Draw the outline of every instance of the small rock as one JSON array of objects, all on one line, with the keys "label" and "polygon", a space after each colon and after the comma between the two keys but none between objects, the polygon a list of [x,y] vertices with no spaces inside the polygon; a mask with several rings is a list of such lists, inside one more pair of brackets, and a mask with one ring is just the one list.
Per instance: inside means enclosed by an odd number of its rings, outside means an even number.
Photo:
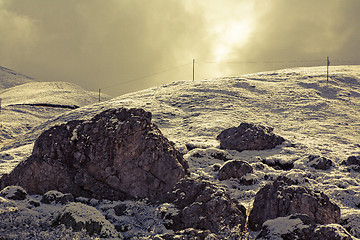
[{"label": "small rock", "polygon": [[211,156],[212,157],[219,160],[226,161],[230,160],[232,159],[228,156],[227,155],[226,153],[220,152],[215,152],[217,153],[212,153]]},{"label": "small rock", "polygon": [[327,170],[334,166],[334,163],[330,160],[324,157],[319,156],[315,155],[310,155],[308,158],[308,164],[312,167],[316,169],[323,170]]},{"label": "small rock", "polygon": [[21,187],[19,186],[7,186],[9,187],[5,187],[2,191],[1,189],[0,196],[3,197],[4,197],[8,199],[17,200],[25,200],[27,196],[27,192]]},{"label": "small rock", "polygon": [[119,204],[114,207],[115,215],[120,216],[124,215],[126,214],[127,206],[126,204],[122,203]]},{"label": "small rock", "polygon": [[251,123],[241,123],[238,127],[234,127],[227,129],[223,130],[217,137],[218,140],[220,140],[220,147],[226,149],[241,151],[248,150],[262,150],[275,148],[278,144],[279,145],[285,141],[285,139],[273,133],[273,128]]},{"label": "small rock", "polygon": [[261,162],[277,170],[286,170],[284,171],[290,170],[294,167],[294,163],[291,161],[285,161],[281,159],[275,158],[277,159],[264,159],[260,160],[263,161]]},{"label": "small rock", "polygon": [[190,228],[188,228],[183,230],[177,231],[173,233],[168,233],[160,235],[155,236],[154,240],[175,240],[184,239],[193,240],[191,239],[198,240],[223,240],[225,239],[221,237],[213,233],[212,233],[208,230],[202,230]]},{"label": "small rock", "polygon": [[350,233],[346,231],[347,230],[340,225],[338,224],[329,224],[327,225],[323,225],[317,226],[313,233],[314,237],[314,239],[325,240],[330,240],[328,239],[335,240],[355,240],[356,238],[350,235]]},{"label": "small rock", "polygon": [[127,224],[123,224],[119,223],[121,224],[115,224],[115,229],[119,232],[126,232],[130,230],[131,230],[131,226]]},{"label": "small rock", "polygon": [[65,205],[62,211],[54,223],[54,225],[64,224],[66,227],[70,227],[76,232],[85,229],[90,236],[97,235],[103,238],[113,238],[122,237],[116,230],[114,226],[95,208],[81,203],[70,203]]},{"label": "small rock", "polygon": [[35,200],[29,200],[28,202],[31,206],[36,207],[40,206],[41,205],[39,201]]},{"label": "small rock", "polygon": [[255,174],[253,174],[249,173],[238,179],[238,183],[240,183],[242,185],[249,186],[254,184],[257,183],[259,179],[257,175]]},{"label": "small rock", "polygon": [[74,201],[74,199],[73,195],[69,193],[65,194],[62,193],[54,190],[46,192],[42,197],[41,202],[42,203],[49,204],[53,203],[57,203],[66,204]]},{"label": "small rock", "polygon": [[355,165],[360,166],[360,155],[358,156],[350,156],[346,159],[348,160],[346,160],[341,163],[347,166]]},{"label": "small rock", "polygon": [[251,173],[253,172],[253,168],[252,167],[248,162],[239,160],[233,160],[227,162],[220,168],[219,173],[219,180],[224,180],[232,178],[240,178],[247,174],[247,173]]},{"label": "small rock", "polygon": [[220,164],[214,164],[212,165],[212,169],[214,172],[218,172],[220,170],[221,166]]}]

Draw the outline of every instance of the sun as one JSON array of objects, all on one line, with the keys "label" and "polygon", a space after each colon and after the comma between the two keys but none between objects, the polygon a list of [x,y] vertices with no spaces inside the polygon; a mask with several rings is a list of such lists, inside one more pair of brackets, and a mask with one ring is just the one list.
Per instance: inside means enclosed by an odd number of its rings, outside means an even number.
[{"label": "sun", "polygon": [[243,20],[239,22],[231,22],[216,26],[215,31],[217,35],[217,42],[214,51],[215,58],[217,62],[225,61],[230,58],[231,58],[231,54],[234,48],[239,48],[246,44],[249,38],[250,34],[252,30],[252,25],[250,21]]}]

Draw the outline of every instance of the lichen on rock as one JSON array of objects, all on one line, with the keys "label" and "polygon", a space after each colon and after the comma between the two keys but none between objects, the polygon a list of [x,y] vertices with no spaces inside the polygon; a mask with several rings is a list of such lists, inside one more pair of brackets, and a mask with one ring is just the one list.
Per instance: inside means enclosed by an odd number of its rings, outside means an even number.
[{"label": "lichen on rock", "polygon": [[187,174],[188,165],[181,154],[168,139],[164,137],[158,127],[151,122],[151,113],[140,109],[129,109],[122,108],[105,110],[88,121],[78,120],[68,122],[59,126],[55,126],[42,133],[36,141],[32,154],[28,159],[21,163],[9,174],[2,177],[0,184],[2,188],[9,185],[20,185],[30,193],[43,194],[48,191],[55,190],[65,193],[71,193],[75,196],[80,196],[92,198],[118,200],[141,198],[155,199],[169,190],[183,177]]}]

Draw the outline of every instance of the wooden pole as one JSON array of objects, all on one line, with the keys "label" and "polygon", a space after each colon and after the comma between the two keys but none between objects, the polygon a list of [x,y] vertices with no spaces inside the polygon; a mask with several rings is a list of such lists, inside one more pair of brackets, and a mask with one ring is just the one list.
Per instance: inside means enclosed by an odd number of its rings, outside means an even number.
[{"label": "wooden pole", "polygon": [[192,64],[193,62],[192,66],[193,64],[193,82],[194,80],[194,65],[195,61],[194,58]]},{"label": "wooden pole", "polygon": [[101,101],[100,88],[99,89],[99,102],[101,102]]},{"label": "wooden pole", "polygon": [[0,99],[0,114],[1,112],[1,97]]},{"label": "wooden pole", "polygon": [[330,62],[329,57],[327,57],[327,82],[329,79],[329,70]]}]

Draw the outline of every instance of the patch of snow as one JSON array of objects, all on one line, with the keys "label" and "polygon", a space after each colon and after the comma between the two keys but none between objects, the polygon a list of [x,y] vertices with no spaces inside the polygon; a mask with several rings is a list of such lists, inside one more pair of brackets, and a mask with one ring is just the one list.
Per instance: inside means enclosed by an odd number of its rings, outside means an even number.
[{"label": "patch of snow", "polygon": [[282,239],[281,235],[282,235],[293,232],[296,229],[300,229],[309,227],[308,225],[304,225],[302,221],[298,218],[292,219],[290,219],[290,215],[286,217],[279,217],[275,219],[269,220],[268,219],[265,223],[264,221],[263,227],[267,227],[273,235],[271,236],[273,240],[278,239]]}]

